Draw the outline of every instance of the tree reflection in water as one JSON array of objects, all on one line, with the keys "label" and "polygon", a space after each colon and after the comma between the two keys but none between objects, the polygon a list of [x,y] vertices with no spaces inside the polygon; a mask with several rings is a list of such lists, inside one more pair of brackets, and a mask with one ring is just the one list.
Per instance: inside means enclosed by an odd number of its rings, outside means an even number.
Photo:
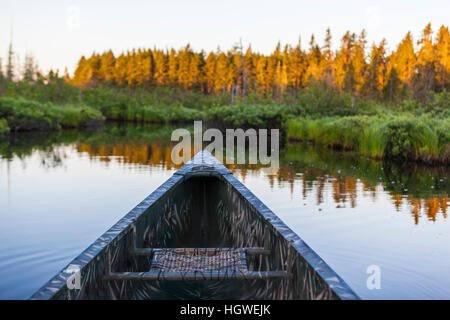
[{"label": "tree reflection in water", "polygon": [[[295,181],[300,180],[304,199],[313,191],[316,196],[316,204],[320,206],[325,200],[323,192],[329,187],[332,191],[332,198],[338,208],[350,207],[355,208],[358,204],[358,189],[375,200],[380,189],[391,194],[391,199],[398,212],[404,206],[408,206],[413,217],[414,223],[418,224],[422,215],[431,221],[436,221],[437,216],[442,215],[446,220],[449,201],[448,167],[427,167],[416,164],[397,164],[375,161],[351,152],[337,152],[327,149],[301,144],[287,144],[280,151],[280,169],[276,175],[264,174],[272,189],[275,184],[288,183],[292,194]],[[171,163],[171,154],[174,143],[169,142],[174,127],[165,126],[108,125],[102,129],[95,131],[86,131],[69,130],[52,133],[23,133],[0,143],[0,155],[4,160],[20,159],[26,166],[26,159],[35,153],[39,155],[42,166],[49,169],[64,166],[64,161],[67,156],[64,147],[74,148],[79,153],[87,156],[93,161],[100,161],[108,165],[111,161],[128,166],[139,165],[162,168],[166,170],[176,170],[182,166]],[[261,175],[262,165],[227,165],[231,171],[244,181],[248,175]]]}]

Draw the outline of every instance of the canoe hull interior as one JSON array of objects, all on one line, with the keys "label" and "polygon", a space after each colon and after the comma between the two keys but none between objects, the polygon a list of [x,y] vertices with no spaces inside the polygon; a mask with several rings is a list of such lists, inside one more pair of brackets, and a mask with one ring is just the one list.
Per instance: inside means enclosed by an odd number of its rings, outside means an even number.
[{"label": "canoe hull interior", "polygon": [[[201,161],[205,157],[217,167],[204,173],[192,171],[183,167],[165,183],[123,218],[69,265],[80,269],[79,286],[68,286],[66,281],[74,275],[66,268],[33,295],[32,299],[357,299],[358,297],[332,269],[256,197],[208,153],[203,152]],[[124,280],[105,280],[106,252],[109,251],[112,272],[144,272],[150,269],[152,256],[136,256],[130,249],[133,245],[132,227],[136,228],[136,246],[142,248],[213,248],[223,247],[236,248],[269,246],[270,255],[248,255],[248,268],[253,271],[284,270],[289,272],[290,278],[244,280],[229,279],[192,281]]]}]

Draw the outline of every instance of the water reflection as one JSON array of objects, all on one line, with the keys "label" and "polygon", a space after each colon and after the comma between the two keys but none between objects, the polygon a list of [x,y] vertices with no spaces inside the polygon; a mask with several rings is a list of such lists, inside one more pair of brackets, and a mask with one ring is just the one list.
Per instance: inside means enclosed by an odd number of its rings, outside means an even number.
[{"label": "water reflection", "polygon": [[[434,222],[439,214],[446,220],[449,201],[448,195],[450,187],[448,167],[426,167],[408,164],[403,166],[376,161],[351,153],[334,152],[329,150],[300,144],[287,144],[280,152],[280,169],[276,175],[264,175],[272,189],[277,184],[288,183],[292,195],[295,182],[300,180],[302,187],[302,198],[306,199],[313,192],[318,206],[326,201],[323,190],[331,189],[336,208],[358,207],[358,188],[375,201],[379,191],[388,192],[397,212],[404,206],[408,207],[416,225],[422,217]],[[161,168],[165,170],[173,170],[182,167],[171,162],[171,154],[174,143],[169,142],[173,128],[169,126],[160,126],[110,125],[98,131],[79,131],[73,130],[50,134],[40,133],[32,133],[22,134],[0,143],[0,156],[5,159],[19,158],[26,167],[26,159],[33,154],[38,154],[42,167],[49,169],[64,166],[64,162],[67,157],[65,147],[70,146],[74,147],[78,153],[88,155],[91,160],[101,161],[107,166],[111,161],[124,165],[142,165]],[[248,175],[260,175],[261,165],[226,165],[230,170],[245,182]]]},{"label": "water reflection", "polygon": [[[448,298],[450,294],[450,225],[446,222],[449,200],[449,167],[426,167],[408,164],[403,166],[374,161],[350,152],[342,153],[300,144],[287,144],[280,151],[280,170],[271,176],[258,165],[228,165],[234,174],[242,181],[333,267],[362,298]],[[173,174],[181,166],[172,164],[171,154],[174,144],[169,142],[173,127],[163,126],[109,125],[97,131],[64,131],[56,133],[25,133],[0,142],[0,298],[27,298],[45,282],[68,263],[134,206]],[[368,290],[366,268],[373,264],[380,265],[383,271],[383,290]]]}]

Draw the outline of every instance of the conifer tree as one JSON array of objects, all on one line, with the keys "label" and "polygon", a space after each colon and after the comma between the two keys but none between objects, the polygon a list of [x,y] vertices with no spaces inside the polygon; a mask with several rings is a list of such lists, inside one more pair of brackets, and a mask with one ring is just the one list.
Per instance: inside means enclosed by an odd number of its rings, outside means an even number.
[{"label": "conifer tree", "polygon": [[[350,65],[351,59],[351,54],[356,35],[353,33],[352,35],[348,30],[341,40],[341,45],[340,49],[336,55],[335,64],[334,62],[335,68],[335,80],[336,86],[341,92],[344,88],[344,82],[348,84],[354,81],[349,81],[353,76],[353,69]],[[348,73],[350,68],[352,68],[352,72]]]},{"label": "conifer tree", "polygon": [[214,52],[210,52],[206,59],[205,64],[205,72],[204,70],[205,78],[205,93],[212,93],[214,89],[215,80],[216,72],[216,62],[217,60],[216,55]]},{"label": "conifer tree", "polygon": [[366,47],[366,34],[364,29],[352,48],[352,52],[350,61],[351,67],[349,73],[352,79],[351,82],[352,82],[351,89],[349,86],[347,89],[352,92],[360,93],[365,79],[367,65],[366,67],[366,59],[365,55]]},{"label": "conifer tree", "polygon": [[372,99],[379,99],[382,91],[385,85],[386,69],[385,51],[386,43],[384,38],[377,47],[376,43],[372,45],[370,60],[366,80],[364,84],[364,88],[367,96]]},{"label": "conifer tree", "polygon": [[102,82],[106,84],[112,84],[114,81],[114,68],[116,60],[112,50],[108,50],[108,51],[102,54],[100,60],[99,76]]},{"label": "conifer tree", "polygon": [[436,41],[436,50],[435,48],[436,56],[436,81],[438,86],[440,90],[450,90],[450,39],[449,28],[442,25],[439,30]]},{"label": "conifer tree", "polygon": [[14,53],[12,44],[12,40],[9,45],[8,52],[7,64],[6,69],[6,78],[11,81],[14,77]]},{"label": "conifer tree", "polygon": [[168,58],[164,52],[160,50],[153,50],[154,72],[154,85],[159,87],[160,86],[164,86],[168,85],[168,72],[167,68],[168,64]]},{"label": "conifer tree", "polygon": [[436,68],[436,59],[435,48],[432,37],[433,33],[430,22],[422,32],[422,36],[418,43],[420,46],[419,51],[417,57],[417,64],[415,76],[415,86],[414,91],[416,92],[416,96],[421,99],[424,100],[430,91],[434,90],[435,86]]},{"label": "conifer tree", "polygon": [[216,65],[216,74],[214,88],[215,86],[215,91],[218,92],[225,93],[227,88],[226,87],[227,83],[228,69],[228,58],[225,53],[219,50],[217,54],[218,55]]},{"label": "conifer tree", "polygon": [[175,87],[178,83],[177,78],[178,80],[178,59],[176,51],[172,48],[170,51],[168,59],[167,76],[169,84]]},{"label": "conifer tree", "polygon": [[315,43],[315,38],[313,34],[311,37],[310,43],[310,47],[308,55],[308,62],[307,75],[308,81],[317,81],[320,79],[322,72],[323,63],[322,62],[322,54],[320,48],[316,42]]},{"label": "conifer tree", "polygon": [[34,81],[35,79],[36,72],[37,72],[35,60],[32,54],[28,53],[27,53],[25,57],[24,65],[23,69],[23,73],[22,77],[24,81],[29,83]]},{"label": "conifer tree", "polygon": [[404,86],[410,88],[412,80],[416,66],[417,60],[416,55],[414,51],[414,46],[412,36],[409,31],[405,37],[398,46],[396,51],[391,55],[390,62],[390,67],[395,68],[397,76]]},{"label": "conifer tree", "polygon": [[322,72],[321,77],[321,82],[325,83],[329,87],[334,86],[334,54],[331,48],[332,44],[332,36],[330,28],[327,28],[324,42],[324,46],[322,47],[323,57],[323,65],[321,68]]}]

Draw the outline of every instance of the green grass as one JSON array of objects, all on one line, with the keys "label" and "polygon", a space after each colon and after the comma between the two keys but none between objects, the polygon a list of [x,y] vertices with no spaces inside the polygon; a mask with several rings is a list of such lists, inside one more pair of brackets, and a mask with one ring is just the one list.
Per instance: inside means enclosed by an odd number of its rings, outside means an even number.
[{"label": "green grass", "polygon": [[154,123],[168,123],[187,122],[191,122],[197,119],[202,118],[202,112],[198,110],[184,107],[182,106],[170,106],[166,107],[158,106],[144,106],[142,107],[132,107],[127,109],[126,120],[129,121],[139,122]]},{"label": "green grass", "polygon": [[57,130],[61,128],[70,128],[87,126],[95,122],[100,122],[105,119],[100,112],[90,107],[82,106],[57,106],[50,103],[43,103],[27,100],[22,98],[0,97],[0,118],[6,119],[7,124],[11,131],[47,130]]},{"label": "green grass", "polygon": [[380,121],[375,120],[366,127],[361,131],[361,135],[359,139],[359,151],[363,154],[371,157],[376,159],[380,159],[384,157],[386,146],[386,137],[384,133],[384,123]]},{"label": "green grass", "polygon": [[334,148],[358,151],[363,154],[375,158],[385,158],[420,161],[427,163],[449,163],[450,144],[450,122],[448,117],[441,120],[424,115],[419,117],[406,113],[401,114],[388,114],[373,116],[359,116],[313,119],[291,119],[286,123],[288,139],[307,141]]},{"label": "green grass", "polygon": [[279,104],[264,105],[242,104],[230,105],[211,108],[207,112],[206,119],[214,123],[224,124],[244,128],[253,127],[276,128],[280,128],[282,124],[284,117],[290,113],[290,108],[287,106]]}]

